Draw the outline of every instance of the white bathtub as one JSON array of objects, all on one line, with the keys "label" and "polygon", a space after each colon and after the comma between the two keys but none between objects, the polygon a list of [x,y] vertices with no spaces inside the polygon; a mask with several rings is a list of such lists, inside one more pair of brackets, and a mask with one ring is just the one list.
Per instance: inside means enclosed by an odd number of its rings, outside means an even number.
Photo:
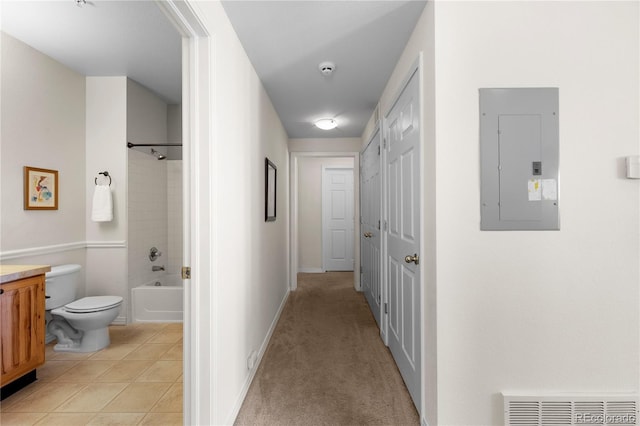
[{"label": "white bathtub", "polygon": [[[156,280],[137,287],[132,288],[132,310],[133,322],[183,322],[183,285],[180,275],[175,275],[166,275]],[[159,281],[160,285],[155,284]]]}]

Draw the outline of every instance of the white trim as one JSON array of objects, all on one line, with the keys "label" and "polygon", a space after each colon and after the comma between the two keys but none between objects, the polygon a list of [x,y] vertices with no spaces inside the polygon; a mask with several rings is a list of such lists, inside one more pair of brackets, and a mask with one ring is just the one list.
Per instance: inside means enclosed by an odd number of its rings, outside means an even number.
[{"label": "white trim", "polygon": [[[354,173],[359,173],[360,167],[360,153],[351,151],[339,152],[314,152],[292,151],[290,154],[290,289],[293,291],[297,289],[298,255],[298,199],[297,195],[298,189],[298,159],[301,157],[342,157],[354,159]],[[359,174],[357,180],[354,175],[354,217],[356,218],[354,226],[354,286],[357,291],[361,291],[360,278],[360,250],[358,237],[360,232],[360,224],[358,219],[360,214],[359,195]]]},{"label": "white trim", "polygon": [[[214,81],[212,76],[213,42],[200,16],[197,3],[186,0],[157,0],[156,4],[161,8],[183,37],[182,48],[182,110],[183,170],[183,232],[184,236],[183,255],[184,266],[191,266],[191,280],[184,280],[184,305],[183,424],[212,424],[215,414],[212,408],[215,397],[213,376],[209,372],[213,364],[212,343],[215,339],[211,313],[217,282],[212,265],[217,247],[209,223],[215,223],[215,214],[212,201],[215,197],[215,177],[208,171],[212,169],[212,156],[208,154],[213,143],[213,121],[211,92]],[[201,190],[204,185],[208,190]]]},{"label": "white trim", "polygon": [[238,415],[247,393],[265,353],[273,333],[288,299],[290,292],[287,292],[283,299],[264,339],[259,350],[255,364],[247,378],[240,393],[237,398],[230,415],[226,420],[224,424],[233,424]]},{"label": "white trim", "polygon": [[3,261],[22,258],[26,257],[46,255],[62,252],[92,248],[126,248],[126,241],[77,241],[75,242],[65,243],[52,245],[4,251],[0,253],[0,261]]},{"label": "white trim", "polygon": [[298,273],[323,273],[326,271],[321,268],[299,268],[298,271]]},{"label": "white trim", "polygon": [[123,241],[88,241],[86,242],[86,246],[88,249],[93,248],[125,248],[127,247],[127,243],[124,239]]},{"label": "white trim", "polygon": [[109,325],[113,325],[122,326],[127,325],[127,321],[126,316],[119,316]]}]

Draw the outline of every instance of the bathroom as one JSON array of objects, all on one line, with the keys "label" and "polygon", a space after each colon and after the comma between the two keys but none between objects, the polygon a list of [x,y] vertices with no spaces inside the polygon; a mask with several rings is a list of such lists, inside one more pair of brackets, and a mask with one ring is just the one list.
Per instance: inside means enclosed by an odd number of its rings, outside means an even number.
[{"label": "bathroom", "polygon": [[[160,161],[148,151],[142,152],[127,147],[127,142],[146,144],[180,143],[181,107],[164,99],[125,76],[87,77],[65,66],[6,33],[2,33],[2,100],[1,216],[0,238],[2,242],[0,260],[5,264],[78,264],[82,266],[78,298],[87,295],[112,295],[124,298],[120,311],[113,324],[132,324],[132,288],[151,282],[167,280],[165,275],[176,277],[180,271],[182,251],[181,147],[152,147],[168,158]],[[30,166],[58,171],[58,205],[56,210],[24,210],[23,205],[23,166]],[[91,221],[92,198],[96,184],[110,184],[113,201],[113,220],[106,222]],[[149,260],[150,247],[156,247],[162,253],[155,262]],[[182,312],[175,313],[165,321],[180,321]],[[165,271],[152,272],[153,265],[164,266]],[[99,173],[109,172],[108,178]],[[161,317],[152,321],[164,321]]]}]

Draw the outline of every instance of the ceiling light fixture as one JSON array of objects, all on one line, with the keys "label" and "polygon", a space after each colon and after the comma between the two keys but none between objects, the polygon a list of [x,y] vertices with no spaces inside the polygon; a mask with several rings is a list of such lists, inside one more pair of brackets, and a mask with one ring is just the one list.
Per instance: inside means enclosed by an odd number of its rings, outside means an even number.
[{"label": "ceiling light fixture", "polygon": [[329,118],[326,118],[318,120],[315,122],[315,126],[323,130],[331,130],[337,127],[337,123],[336,120]]}]

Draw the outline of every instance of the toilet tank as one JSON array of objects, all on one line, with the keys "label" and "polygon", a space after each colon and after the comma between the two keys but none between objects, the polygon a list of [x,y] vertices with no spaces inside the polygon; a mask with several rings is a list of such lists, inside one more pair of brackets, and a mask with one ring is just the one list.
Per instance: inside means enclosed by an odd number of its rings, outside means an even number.
[{"label": "toilet tank", "polygon": [[49,310],[61,307],[75,300],[76,296],[76,292],[79,284],[81,265],[75,264],[52,266],[50,272],[46,273],[45,293],[48,297],[45,301],[45,309]]}]

